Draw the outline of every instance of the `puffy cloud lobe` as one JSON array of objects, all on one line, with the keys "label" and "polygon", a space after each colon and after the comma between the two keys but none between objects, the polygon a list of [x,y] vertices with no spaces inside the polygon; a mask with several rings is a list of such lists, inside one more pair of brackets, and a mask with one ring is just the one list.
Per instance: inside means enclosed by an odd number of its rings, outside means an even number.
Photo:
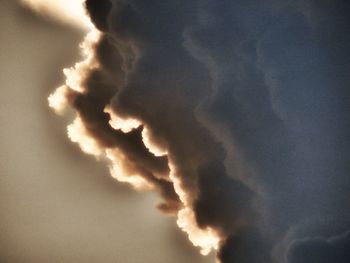
[{"label": "puffy cloud lobe", "polygon": [[[151,130],[157,143],[165,144],[170,159],[176,168],[176,176],[180,181],[188,199],[189,206],[194,210],[197,223],[204,229],[208,227],[214,228],[220,235],[225,236],[237,226],[249,220],[253,213],[250,203],[254,195],[247,187],[231,178],[227,177],[223,163],[225,155],[221,146],[213,140],[208,132],[195,117],[195,112],[200,100],[209,92],[209,80],[205,68],[189,54],[187,50],[183,48],[183,33],[186,24],[190,24],[193,19],[187,12],[194,12],[196,5],[187,3],[181,5],[171,2],[159,4],[156,0],[154,4],[145,7],[142,1],[130,1],[129,5],[116,3],[115,9],[117,13],[111,21],[112,28],[116,28],[115,36],[122,36],[121,41],[130,41],[135,44],[139,50],[139,56],[133,69],[128,76],[127,83],[113,99],[112,106],[118,112],[125,113],[142,120]],[[127,8],[128,16],[120,18],[118,9]],[[129,14],[141,11],[145,12],[138,16]],[[223,212],[233,210],[228,214]],[[138,20],[144,19],[143,24]],[[158,21],[162,21],[160,28]],[[241,205],[242,201],[246,206]]]},{"label": "puffy cloud lobe", "polygon": [[[282,1],[236,0],[151,1],[135,0],[87,1],[86,7],[93,22],[103,33],[93,49],[97,65],[87,69],[82,73],[84,92],[69,91],[68,100],[82,121],[89,135],[104,149],[121,151],[127,172],[136,173],[158,190],[164,200],[160,208],[167,212],[192,211],[195,225],[204,231],[211,230],[219,237],[218,259],[224,263],[283,262],[287,249],[290,262],[317,262],[315,252],[325,247],[324,253],[336,258],[338,253],[334,246],[345,246],[346,238],[334,239],[316,239],[317,234],[305,231],[289,237],[290,230],[313,217],[326,218],[332,216],[334,224],[342,225],[342,219],[349,219],[349,166],[348,162],[350,125],[348,84],[350,63],[349,40],[350,23],[347,15],[350,7],[346,1],[308,0]],[[128,132],[112,128],[106,107],[119,116],[139,120],[142,125]],[[164,150],[164,156],[157,156],[144,145],[143,131],[145,127],[152,144]],[[320,233],[331,232],[329,225],[317,226]],[[338,260],[349,259],[346,253],[342,256]],[[190,229],[184,228],[193,240]],[[285,247],[278,245],[287,240]]]}]

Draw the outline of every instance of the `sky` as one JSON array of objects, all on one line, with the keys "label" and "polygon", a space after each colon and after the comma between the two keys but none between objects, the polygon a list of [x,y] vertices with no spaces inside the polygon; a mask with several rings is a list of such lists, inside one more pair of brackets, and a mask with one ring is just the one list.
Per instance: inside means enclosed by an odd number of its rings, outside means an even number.
[{"label": "sky", "polygon": [[[14,257],[27,256],[38,262],[43,257],[57,255],[54,260],[87,262],[191,262],[249,263],[348,263],[350,259],[349,161],[350,145],[349,83],[350,53],[350,5],[349,1],[311,0],[177,0],[85,0],[83,10],[62,0],[59,5],[39,0],[26,0],[30,8],[20,7],[13,2],[5,2],[2,26],[6,25],[2,48],[4,80],[2,144],[4,169],[2,198],[5,260],[12,262]],[[39,86],[46,87],[36,93]]]},{"label": "sky", "polygon": [[47,96],[65,80],[61,68],[70,66],[80,59],[79,43],[83,40],[84,34],[76,28],[52,21],[20,6],[16,1],[0,1],[0,40],[0,69],[1,75],[0,118],[1,122],[0,143],[0,262],[8,263],[25,262],[65,262],[69,263],[84,262],[88,263],[101,262],[160,262],[212,262],[212,259],[203,257],[189,242],[183,233],[175,227],[175,220],[169,217],[165,217],[156,210],[157,197],[149,193],[136,193],[130,187],[116,183],[109,175],[106,165],[80,153],[79,149],[67,139],[65,125],[66,121],[55,115],[48,105]]}]

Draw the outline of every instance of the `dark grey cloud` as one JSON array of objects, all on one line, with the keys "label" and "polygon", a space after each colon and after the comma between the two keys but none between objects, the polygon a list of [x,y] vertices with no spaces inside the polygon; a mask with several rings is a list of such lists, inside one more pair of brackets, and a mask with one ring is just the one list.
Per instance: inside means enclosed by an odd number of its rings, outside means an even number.
[{"label": "dark grey cloud", "polygon": [[96,27],[100,30],[103,31],[107,31],[108,29],[108,17],[112,4],[109,0],[98,0],[100,1],[92,0],[86,0],[85,2],[85,6],[91,19]]},{"label": "dark grey cloud", "polygon": [[326,217],[332,215],[340,218],[348,217],[348,209],[349,195],[345,189],[349,187],[347,159],[349,123],[347,104],[349,99],[345,72],[349,67],[349,55],[344,43],[348,43],[349,21],[344,12],[350,6],[345,2],[332,3],[328,1],[317,2],[299,1],[280,2],[238,1],[225,1],[218,3],[214,1],[201,1],[199,22],[186,32],[186,45],[192,54],[207,65],[213,79],[213,95],[202,104],[200,116],[206,125],[224,145],[230,154],[226,163],[228,167],[237,160],[237,153],[247,166],[254,169],[253,178],[239,175],[239,179],[257,189],[263,191],[263,206],[269,218],[265,222],[265,217],[260,220],[261,229],[269,229],[271,233],[262,235],[276,243],[293,226],[313,216]]},{"label": "dark grey cloud", "polygon": [[332,262],[340,263],[344,263],[349,262],[350,256],[350,236],[349,232],[348,232],[339,236],[335,236],[328,238],[320,238],[322,237],[298,240],[293,243],[289,251],[289,255],[288,262],[291,263],[334,263]]},{"label": "dark grey cloud", "polygon": [[[168,212],[177,212],[183,205],[174,189],[170,174],[169,160],[176,169],[176,175],[188,197],[198,226],[204,229],[209,226],[220,234],[221,242],[217,257],[224,263],[283,262],[287,252],[290,262],[319,262],[314,255],[319,250],[335,260],[326,262],[347,262],[348,254],[342,252],[348,243],[346,236],[337,241],[315,233],[308,237],[308,231],[290,234],[304,222],[317,217],[321,219],[332,217],[333,224],[342,226],[345,233],[349,226],[341,222],[349,219],[349,187],[350,119],[349,114],[350,22],[348,16],[350,5],[347,1],[308,0],[292,1],[227,0],[169,1],[116,0],[112,1],[86,1],[86,7],[96,27],[105,33],[94,49],[100,66],[87,72],[85,76],[86,93],[69,94],[71,103],[81,117],[89,133],[105,148],[121,150],[136,171],[155,186],[164,198],[164,203],[159,207]],[[142,119],[143,126],[128,133],[114,130],[109,125],[109,115],[103,111],[107,105],[121,116]],[[158,157],[149,152],[142,141],[142,128],[148,128],[154,143],[167,149],[167,155]],[[333,235],[330,226],[317,224],[319,233]],[[339,244],[342,257],[336,257]]]}]

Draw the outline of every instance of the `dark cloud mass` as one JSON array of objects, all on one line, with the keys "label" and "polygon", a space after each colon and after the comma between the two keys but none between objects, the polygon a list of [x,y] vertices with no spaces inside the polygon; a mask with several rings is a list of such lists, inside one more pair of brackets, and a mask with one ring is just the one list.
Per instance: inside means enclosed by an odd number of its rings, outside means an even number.
[{"label": "dark cloud mass", "polygon": [[[194,212],[195,222],[201,229],[214,229],[221,239],[217,257],[223,263],[342,263],[349,262],[350,196],[349,158],[350,154],[350,73],[350,2],[323,0],[265,0],[189,0],[106,0],[102,1],[86,0],[86,8],[94,24],[103,33],[94,50],[99,66],[84,72],[84,93],[70,91],[69,102],[76,110],[88,132],[105,149],[119,149],[125,158],[128,170],[138,173],[158,190],[164,200],[160,207],[165,212],[176,213],[185,206]],[[116,131],[109,125],[110,115],[104,111],[107,105],[121,117],[135,118],[142,121],[142,126],[129,132]],[[160,157],[152,154],[143,143],[142,133],[145,126],[154,144],[167,151]],[[179,180],[181,189],[186,193],[186,202],[176,189],[173,176]],[[331,220],[325,225],[322,220]]]},{"label": "dark cloud mass", "polygon": [[344,263],[349,262],[350,254],[350,236],[348,232],[340,236],[335,236],[327,239],[325,238],[313,238],[301,240],[293,242],[293,244],[290,250],[290,257],[288,262],[293,263],[332,263],[330,262]]}]

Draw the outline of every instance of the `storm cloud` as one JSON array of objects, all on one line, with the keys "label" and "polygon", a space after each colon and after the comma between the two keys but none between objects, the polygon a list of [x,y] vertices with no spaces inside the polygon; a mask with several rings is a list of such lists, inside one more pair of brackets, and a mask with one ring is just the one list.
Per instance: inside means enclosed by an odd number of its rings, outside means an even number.
[{"label": "storm cloud", "polygon": [[[64,93],[66,102],[75,110],[86,136],[128,175],[135,175],[160,193],[164,200],[158,207],[165,212],[178,215],[178,225],[189,235],[190,240],[205,254],[216,248],[219,262],[256,263],[348,262],[350,258],[345,249],[349,246],[350,216],[349,172],[350,134],[349,96],[350,42],[350,5],[347,1],[309,0],[280,1],[268,0],[223,1],[205,0],[191,1],[149,0],[87,0],[85,6],[92,21],[100,33],[91,46],[92,59],[86,61],[87,66],[76,66],[73,75],[79,75],[79,87],[73,87],[68,80]],[[112,125],[113,119],[134,121],[135,125],[126,131]]]}]

